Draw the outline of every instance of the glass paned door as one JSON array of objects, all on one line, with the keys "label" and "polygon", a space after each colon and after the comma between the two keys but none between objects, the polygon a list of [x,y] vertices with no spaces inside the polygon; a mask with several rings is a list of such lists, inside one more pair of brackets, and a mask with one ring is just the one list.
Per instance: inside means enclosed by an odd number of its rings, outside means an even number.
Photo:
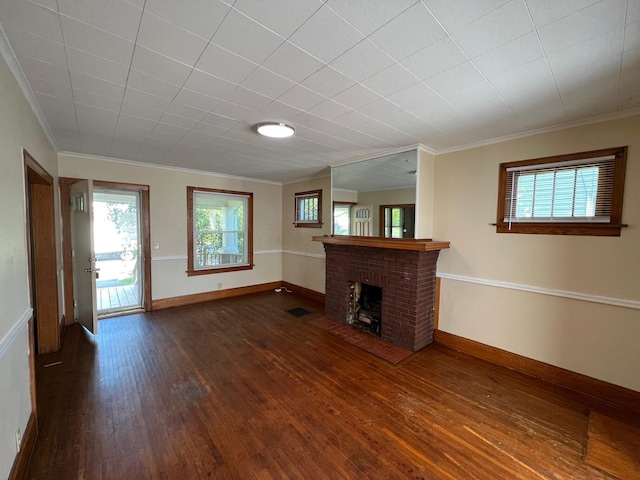
[{"label": "glass paned door", "polygon": [[110,314],[143,308],[143,285],[140,216],[140,192],[100,188],[95,188],[93,208],[94,214],[94,242],[98,274],[96,295],[98,315]]}]

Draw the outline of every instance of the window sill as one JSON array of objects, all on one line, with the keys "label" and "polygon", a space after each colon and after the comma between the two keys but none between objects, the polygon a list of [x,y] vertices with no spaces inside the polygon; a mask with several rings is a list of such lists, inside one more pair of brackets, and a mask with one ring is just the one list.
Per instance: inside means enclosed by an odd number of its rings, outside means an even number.
[{"label": "window sill", "polygon": [[322,228],[323,223],[294,223],[295,228]]},{"label": "window sill", "polygon": [[213,274],[229,272],[247,270],[253,269],[253,265],[233,265],[235,266],[230,266],[210,268],[194,270],[186,270],[187,276],[195,276]]},{"label": "window sill", "polygon": [[509,227],[509,223],[499,222],[496,224],[496,233],[536,234],[559,235],[605,236],[620,236],[622,228],[627,226],[623,224],[618,224],[570,223],[534,223],[530,222],[524,223],[512,223]]}]

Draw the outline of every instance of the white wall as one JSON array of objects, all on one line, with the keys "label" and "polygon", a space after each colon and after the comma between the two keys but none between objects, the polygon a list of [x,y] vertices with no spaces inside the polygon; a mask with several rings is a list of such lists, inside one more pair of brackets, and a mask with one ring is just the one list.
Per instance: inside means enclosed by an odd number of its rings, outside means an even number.
[{"label": "white wall", "polygon": [[[312,236],[330,235],[331,231],[332,212],[331,193],[331,180],[329,176],[311,180],[284,185],[282,194],[283,280],[308,289],[323,293],[325,292],[325,271],[324,248],[322,242],[315,242],[311,240]],[[296,228],[293,223],[295,218],[294,197],[296,192],[310,191],[322,189],[322,228]]]},{"label": "white wall", "polygon": [[[442,279],[439,328],[444,331],[635,390],[640,391],[640,377],[637,370],[640,354],[637,342],[640,337],[640,175],[640,115],[630,118],[583,126],[443,155],[436,156],[435,208],[434,239],[451,241],[451,249],[442,251],[438,264],[438,272]],[[599,237],[511,234],[497,234],[490,224],[496,221],[498,174],[498,163],[629,145],[624,202],[623,221],[629,224],[620,237]]]},{"label": "white wall", "polygon": [[[0,306],[0,478],[7,478],[17,453],[15,435],[18,428],[23,434],[31,412],[29,359],[29,340],[27,322],[31,315],[28,280],[28,265],[26,231],[25,183],[22,148],[27,149],[38,162],[53,176],[57,175],[56,155],[43,132],[32,110],[3,57],[0,57],[0,206]],[[60,264],[60,243],[58,238],[56,256]],[[4,47],[0,38],[0,50]]]},{"label": "white wall", "polygon": [[[282,219],[281,184],[276,184],[214,175],[198,172],[133,164],[92,157],[61,155],[59,159],[60,176],[149,185],[150,197],[150,211],[151,245],[158,241],[160,248],[152,251],[152,296],[154,300],[278,281],[282,280]],[[187,186],[212,188],[253,193],[254,217],[254,268],[250,270],[187,277]]]}]

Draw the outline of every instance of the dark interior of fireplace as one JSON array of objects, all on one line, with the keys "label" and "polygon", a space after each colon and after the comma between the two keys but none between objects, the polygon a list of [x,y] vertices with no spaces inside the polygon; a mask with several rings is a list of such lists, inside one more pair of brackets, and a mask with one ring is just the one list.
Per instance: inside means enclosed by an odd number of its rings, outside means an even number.
[{"label": "dark interior of fireplace", "polygon": [[351,325],[360,329],[369,331],[377,335],[381,335],[381,329],[382,317],[381,313],[382,297],[382,289],[383,288],[358,282],[351,282],[349,290],[349,307],[347,315],[347,322]]}]

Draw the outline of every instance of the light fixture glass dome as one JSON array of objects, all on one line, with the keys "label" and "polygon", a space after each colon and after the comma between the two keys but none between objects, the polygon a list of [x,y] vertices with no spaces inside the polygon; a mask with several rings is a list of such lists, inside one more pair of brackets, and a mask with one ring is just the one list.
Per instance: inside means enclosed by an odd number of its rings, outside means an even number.
[{"label": "light fixture glass dome", "polygon": [[266,136],[276,138],[284,138],[292,136],[294,133],[294,128],[286,124],[273,122],[274,123],[265,123],[258,125],[257,130],[259,134]]}]

